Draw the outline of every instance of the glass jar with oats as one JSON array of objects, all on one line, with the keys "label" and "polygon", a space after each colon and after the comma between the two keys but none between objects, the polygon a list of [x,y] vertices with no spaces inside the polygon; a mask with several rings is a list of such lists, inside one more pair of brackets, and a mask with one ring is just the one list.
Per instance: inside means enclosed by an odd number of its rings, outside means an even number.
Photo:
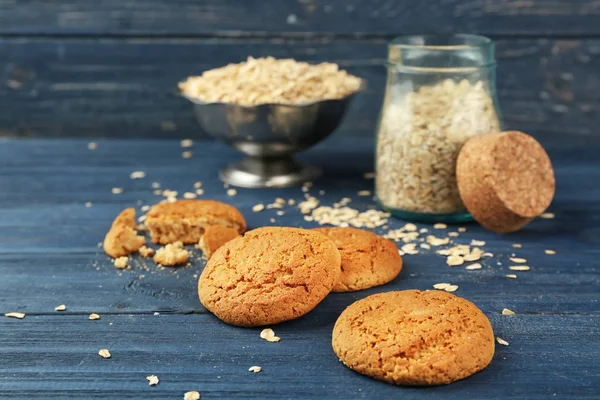
[{"label": "glass jar with oats", "polygon": [[461,201],[456,182],[455,165],[458,154],[464,142],[472,136],[501,131],[500,114],[496,99],[494,45],[490,39],[481,36],[460,34],[448,36],[408,36],[395,39],[389,44],[387,85],[378,126],[376,152],[376,194],[378,202],[393,214],[405,219],[428,221],[460,222],[471,220],[470,215]]}]

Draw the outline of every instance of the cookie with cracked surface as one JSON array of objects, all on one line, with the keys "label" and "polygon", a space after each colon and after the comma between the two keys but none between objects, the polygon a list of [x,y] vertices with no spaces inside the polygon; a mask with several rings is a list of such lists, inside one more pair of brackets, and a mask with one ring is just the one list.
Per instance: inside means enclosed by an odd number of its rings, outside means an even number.
[{"label": "cookie with cracked surface", "polygon": [[223,245],[213,254],[199,278],[198,291],[201,303],[210,311],[223,321],[232,325],[248,327],[274,324],[299,317],[309,312],[328,295],[339,277],[341,257],[334,243],[325,235],[309,230],[284,227],[263,227],[248,232],[243,236],[232,240]]},{"label": "cookie with cracked surface", "polygon": [[436,385],[447,384],[467,377],[483,369],[491,362],[495,348],[494,335],[489,319],[472,303],[447,292],[408,290],[376,294],[353,303],[340,315],[333,329],[332,342],[334,351],[345,365],[362,374],[398,385]]},{"label": "cookie with cracked surface", "polygon": [[240,234],[246,230],[246,221],[238,209],[226,203],[212,200],[179,200],[174,202],[165,202],[154,205],[148,212],[145,224],[149,231],[153,243],[167,244],[180,241],[186,244],[195,244],[199,242],[207,227],[217,225],[233,228]]},{"label": "cookie with cracked surface", "polygon": [[146,242],[145,238],[137,234],[135,220],[135,208],[127,208],[120,213],[113,222],[110,229],[106,235],[103,244],[104,251],[111,257],[116,258],[126,256],[139,250]]},{"label": "cookie with cracked surface", "polygon": [[368,231],[354,228],[334,227],[336,228],[315,228],[314,230],[327,235],[336,245],[341,255],[341,272],[340,277],[334,286],[333,292],[348,292],[361,290],[385,284],[395,279],[402,269],[402,259],[398,252],[397,246],[391,241]]},{"label": "cookie with cracked surface", "polygon": [[205,227],[205,231],[200,240],[197,246],[203,253],[207,259],[210,259],[216,250],[224,244],[233,239],[240,236],[240,234],[237,229],[220,225]]}]

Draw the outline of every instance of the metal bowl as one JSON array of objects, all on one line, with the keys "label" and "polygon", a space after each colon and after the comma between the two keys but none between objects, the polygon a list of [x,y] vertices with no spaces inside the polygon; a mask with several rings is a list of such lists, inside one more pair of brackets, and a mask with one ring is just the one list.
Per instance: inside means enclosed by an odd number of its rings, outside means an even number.
[{"label": "metal bowl", "polygon": [[268,104],[253,106],[246,106],[224,103],[206,103],[181,94],[193,103],[195,114],[203,130],[213,137],[219,139],[248,156],[240,161],[229,165],[220,172],[220,178],[225,182],[235,186],[252,188],[292,186],[318,177],[321,172],[319,168],[312,166],[304,166],[293,159],[293,154],[306,149],[326,138],[338,127],[344,116],[356,92],[342,98],[300,105]]}]

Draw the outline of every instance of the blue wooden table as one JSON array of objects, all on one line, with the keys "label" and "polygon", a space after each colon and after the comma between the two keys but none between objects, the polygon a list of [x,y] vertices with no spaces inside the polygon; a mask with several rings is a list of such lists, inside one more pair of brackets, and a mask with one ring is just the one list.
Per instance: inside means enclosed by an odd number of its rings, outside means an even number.
[{"label": "blue wooden table", "polygon": [[[494,257],[483,260],[482,270],[468,271],[462,267],[448,268],[444,258],[428,250],[405,258],[405,266],[398,279],[384,286],[362,292],[329,295],[316,309],[303,318],[273,327],[281,342],[272,344],[259,338],[260,329],[237,329],[220,322],[200,305],[196,292],[197,277],[205,264],[195,255],[192,267],[161,269],[152,262],[135,259],[132,270],[117,270],[98,246],[114,217],[122,208],[152,204],[162,198],[153,194],[152,181],[179,192],[192,191],[195,181],[202,181],[206,197],[230,202],[242,210],[251,228],[271,224],[311,227],[296,208],[286,207],[284,216],[277,216],[274,210],[252,213],[253,204],[271,202],[276,197],[303,199],[301,189],[241,190],[231,198],[216,177],[216,170],[239,156],[219,143],[197,141],[191,149],[193,157],[185,160],[178,141],[101,139],[96,150],[88,151],[88,140],[0,140],[0,312],[26,312],[24,320],[0,317],[0,398],[140,398],[181,399],[186,391],[198,390],[204,398],[334,398],[406,398],[599,398],[600,392],[600,165],[596,138],[576,151],[565,151],[558,141],[546,144],[556,168],[557,196],[550,210],[557,216],[553,219],[538,219],[518,234],[495,235],[472,223],[455,241],[468,244],[472,239],[483,240]],[[440,281],[459,285],[458,294],[476,303],[490,319],[496,334],[510,343],[508,347],[499,345],[490,367],[472,377],[448,386],[429,388],[397,387],[361,376],[344,367],[331,350],[331,329],[340,312],[354,301],[376,292],[409,289],[428,289]],[[325,174],[311,190],[326,206],[348,195],[354,208],[365,209],[374,205],[371,198],[356,196],[358,190],[372,189],[373,181],[362,178],[364,172],[372,171],[373,138],[352,138],[336,135],[300,157],[324,168]],[[518,273],[518,279],[506,279],[511,254],[527,259],[532,271]],[[137,169],[147,172],[144,179],[133,180],[128,176]],[[112,359],[102,359],[97,353],[102,347],[111,350]],[[150,388],[147,375],[157,375],[161,383]],[[389,230],[403,226],[405,221],[390,220]],[[261,374],[247,371],[251,365],[262,366]],[[102,319],[91,322],[87,316],[95,311]],[[517,315],[500,315],[503,307],[515,311]],[[123,187],[123,194],[111,194],[112,187]],[[58,304],[66,304],[66,312],[53,311]],[[557,255],[546,255],[545,249],[555,250]]]}]

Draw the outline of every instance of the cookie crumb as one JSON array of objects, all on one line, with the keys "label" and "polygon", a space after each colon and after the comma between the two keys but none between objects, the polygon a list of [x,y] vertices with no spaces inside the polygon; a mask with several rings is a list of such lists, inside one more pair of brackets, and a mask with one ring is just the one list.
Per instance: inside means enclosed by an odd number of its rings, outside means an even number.
[{"label": "cookie crumb", "polygon": [[363,174],[363,177],[366,179],[374,179],[375,175],[375,173],[373,172],[367,172]]},{"label": "cookie crumb", "polygon": [[15,312],[4,313],[5,317],[7,317],[21,319],[23,319],[26,315],[25,313]]},{"label": "cookie crumb", "polygon": [[522,258],[515,257],[511,257],[508,259],[512,262],[517,263],[526,263],[527,261],[526,259]]},{"label": "cookie crumb", "polygon": [[447,265],[452,266],[459,266],[463,264],[464,262],[464,260],[462,256],[458,255],[451,255],[449,256],[448,256],[446,261]]},{"label": "cookie crumb", "polygon": [[465,227],[458,227],[457,231],[458,229],[458,233],[459,232],[463,233],[467,231],[467,228]]},{"label": "cookie crumb", "polygon": [[359,196],[370,196],[371,194],[372,193],[368,190],[360,190],[362,191],[358,191],[357,194]]},{"label": "cookie crumb", "polygon": [[512,279],[516,279],[517,277],[517,275],[515,274],[506,274],[505,277]]},{"label": "cookie crumb", "polygon": [[526,265],[520,265],[516,266],[509,266],[509,269],[515,271],[529,271],[530,269],[530,267]]},{"label": "cookie crumb", "polygon": [[447,224],[443,223],[437,223],[433,225],[433,228],[436,229],[445,229],[447,228]]},{"label": "cookie crumb", "polygon": [[464,268],[467,270],[477,270],[482,269],[482,265],[479,263],[476,263],[469,265]]},{"label": "cookie crumb", "polygon": [[180,240],[179,242],[172,243],[158,249],[155,254],[154,259],[155,262],[163,266],[173,266],[182,264],[188,261],[189,252],[183,248],[183,244]]},{"label": "cookie crumb", "polygon": [[518,243],[515,243],[511,245],[513,246],[511,247],[516,248],[522,248],[522,245]]},{"label": "cookie crumb", "polygon": [[141,179],[146,177],[146,173],[143,171],[135,171],[130,174],[130,179],[134,179],[133,180],[137,179]]},{"label": "cookie crumb", "polygon": [[55,311],[65,311],[66,309],[66,305],[62,304],[60,305],[59,305],[55,307]]},{"label": "cookie crumb", "polygon": [[150,248],[146,246],[142,246],[138,251],[142,257],[148,258],[149,257],[153,256],[155,252],[154,249]]},{"label": "cookie crumb", "polygon": [[515,315],[515,311],[514,313],[512,310],[505,308],[504,308],[501,313],[503,315]]},{"label": "cookie crumb", "polygon": [[129,266],[128,265],[129,258],[125,256],[121,256],[123,257],[119,257],[114,260],[114,266],[119,269],[125,269]]},{"label": "cookie crumb", "polygon": [[108,349],[103,349],[99,350],[98,354],[102,357],[106,359],[111,358],[111,354]]},{"label": "cookie crumb", "polygon": [[551,219],[555,218],[555,214],[550,212],[547,212],[540,215],[540,218],[547,219]]},{"label": "cookie crumb", "polygon": [[147,212],[150,208],[150,206],[149,205],[145,205],[141,207],[141,211],[143,212]]},{"label": "cookie crumb", "polygon": [[229,189],[228,189],[226,193],[227,193],[228,196],[233,197],[237,195],[237,190],[232,188],[231,188]]},{"label": "cookie crumb", "polygon": [[151,187],[154,189],[159,189],[161,185],[160,184],[159,182],[152,182]]},{"label": "cookie crumb", "polygon": [[486,244],[486,242],[485,241],[475,240],[473,239],[471,242],[471,246],[485,246]]},{"label": "cookie crumb", "polygon": [[123,189],[118,187],[113,187],[111,190],[112,194],[121,194],[123,191]]},{"label": "cookie crumb", "polygon": [[249,368],[249,371],[252,372],[257,373],[261,372],[262,368],[259,366],[253,366]]},{"label": "cookie crumb", "polygon": [[545,254],[550,255],[555,255],[556,253],[556,251],[547,249],[546,251],[545,249]]},{"label": "cookie crumb", "polygon": [[289,204],[287,205],[294,206],[296,203],[295,199],[290,198],[287,203]]},{"label": "cookie crumb", "polygon": [[180,146],[183,148],[188,148],[193,146],[193,140],[189,139],[184,139],[180,141]]},{"label": "cookie crumb", "polygon": [[448,235],[450,237],[458,237],[459,235],[459,233],[457,232],[449,232]]},{"label": "cookie crumb", "polygon": [[91,202],[86,202],[85,205],[85,207],[90,208],[92,207],[93,203]]},{"label": "cookie crumb", "polygon": [[183,152],[182,152],[181,156],[183,157],[181,158],[187,159],[191,158],[193,154],[192,153],[191,151],[185,151]]},{"label": "cookie crumb", "polygon": [[156,386],[159,382],[159,378],[155,375],[149,375],[151,376],[147,376],[146,378],[148,381],[149,386]]},{"label": "cookie crumb", "polygon": [[91,313],[88,318],[90,319],[88,320],[99,320],[101,318],[99,314],[93,313]]},{"label": "cookie crumb", "polygon": [[262,204],[257,204],[252,207],[252,211],[255,212],[260,212],[264,210],[265,208],[264,204],[260,203]]},{"label": "cookie crumb", "polygon": [[89,142],[87,146],[90,151],[96,150],[98,146],[96,142]]},{"label": "cookie crumb", "polygon": [[509,343],[505,340],[499,337],[497,337],[496,340],[499,344],[506,346],[509,346]]},{"label": "cookie crumb", "polygon": [[203,183],[200,181],[198,181],[193,184],[194,189],[199,189],[201,188]]},{"label": "cookie crumb", "polygon": [[158,312],[154,312],[153,316],[154,314],[154,316],[158,316],[161,314]]},{"label": "cookie crumb", "polygon": [[275,223],[276,222],[275,218],[270,218],[270,223]]},{"label": "cookie crumb", "polygon": [[197,391],[189,391],[184,394],[184,400],[199,400],[200,398],[200,393]]}]

